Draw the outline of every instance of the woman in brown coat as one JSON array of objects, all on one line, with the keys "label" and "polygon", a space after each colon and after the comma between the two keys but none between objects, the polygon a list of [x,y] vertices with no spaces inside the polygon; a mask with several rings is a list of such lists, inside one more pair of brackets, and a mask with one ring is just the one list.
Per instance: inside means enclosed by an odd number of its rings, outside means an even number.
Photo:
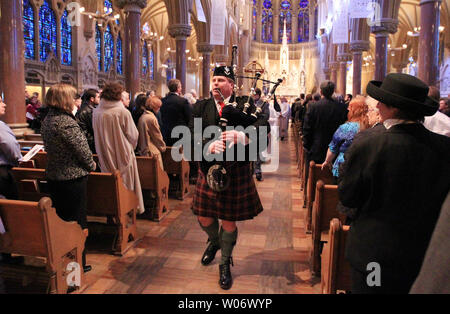
[{"label": "woman in brown coat", "polygon": [[166,152],[166,145],[163,139],[156,115],[158,112],[162,104],[161,100],[158,97],[154,96],[148,98],[145,104],[140,109],[144,112],[139,119],[138,124],[139,137],[137,150],[140,156],[148,156],[152,157],[155,156],[159,161],[162,169],[164,169],[161,153]]}]

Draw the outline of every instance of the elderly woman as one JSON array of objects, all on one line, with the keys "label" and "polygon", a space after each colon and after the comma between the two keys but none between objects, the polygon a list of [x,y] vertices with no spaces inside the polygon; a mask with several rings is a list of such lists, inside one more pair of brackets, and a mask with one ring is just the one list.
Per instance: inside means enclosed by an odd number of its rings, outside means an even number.
[{"label": "elderly woman", "polygon": [[[87,220],[86,216],[87,198],[87,182],[89,172],[94,171],[96,166],[86,138],[75,119],[74,112],[76,112],[76,91],[74,87],[64,84],[57,84],[50,88],[46,96],[46,105],[50,108],[42,124],[41,131],[44,144],[47,155],[47,162],[46,175],[48,180],[50,195],[57,213],[59,217],[66,221],[77,221],[87,236]],[[83,263],[84,271],[88,271],[92,268],[85,265],[85,255],[83,251]]]},{"label": "elderly woman", "polygon": [[138,124],[139,137],[137,150],[140,156],[145,156],[156,157],[159,161],[162,169],[164,169],[161,153],[166,152],[166,145],[163,139],[156,115],[160,109],[162,102],[158,97],[154,96],[148,98],[146,103],[140,109],[144,112],[139,119]]},{"label": "elderly woman", "polygon": [[134,151],[137,145],[139,134],[130,112],[123,106],[122,99],[123,86],[118,83],[108,83],[104,88],[100,97],[100,104],[93,110],[93,125],[95,145],[99,160],[100,168],[102,172],[114,172],[116,169],[120,171],[123,181],[127,189],[134,191],[138,197],[139,203],[138,213],[144,213],[144,206],[136,159]]},{"label": "elderly woman", "polygon": [[[334,134],[328,150],[325,162],[322,165],[322,170],[326,167],[330,167],[335,178],[339,177],[339,167],[344,160],[344,154],[345,152],[351,144],[355,135],[359,132],[368,128],[369,126],[368,111],[368,107],[363,96],[358,96],[351,101],[350,101],[348,109],[348,121],[339,127]],[[335,159],[332,167],[331,165],[334,159]]]}]

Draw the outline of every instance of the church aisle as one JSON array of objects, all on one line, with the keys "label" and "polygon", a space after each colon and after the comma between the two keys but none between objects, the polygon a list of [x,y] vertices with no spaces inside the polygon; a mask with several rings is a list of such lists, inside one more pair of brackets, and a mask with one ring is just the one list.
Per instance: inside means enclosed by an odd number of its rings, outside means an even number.
[{"label": "church aisle", "polygon": [[206,246],[206,235],[199,226],[195,217],[189,209],[192,198],[192,193],[183,201],[169,200],[172,210],[161,223],[138,219],[140,241],[121,258],[103,253],[88,253],[87,259],[94,269],[86,275],[85,284],[80,293],[124,293],[128,294],[155,293],[215,294],[219,293],[236,294],[285,294],[320,293],[320,279],[311,277],[309,266],[309,258],[311,243],[311,236],[305,234],[303,197],[300,187],[300,181],[296,175],[295,154],[292,134],[287,141],[280,142],[280,167],[276,173],[263,173],[264,181],[256,183],[265,210],[254,219],[238,223],[238,242],[233,253],[234,265],[231,269],[234,282],[233,287],[227,291],[221,289],[218,284],[218,264],[221,252],[217,252],[216,259],[208,266],[201,266],[200,259]]}]

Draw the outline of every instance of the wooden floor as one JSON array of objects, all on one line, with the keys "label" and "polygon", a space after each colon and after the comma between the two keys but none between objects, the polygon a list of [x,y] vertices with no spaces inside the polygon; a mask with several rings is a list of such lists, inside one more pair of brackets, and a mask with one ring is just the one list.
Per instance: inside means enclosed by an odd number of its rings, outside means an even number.
[{"label": "wooden floor", "polygon": [[300,191],[300,181],[296,175],[295,154],[292,134],[287,141],[280,142],[280,167],[276,173],[264,173],[264,181],[257,183],[257,188],[265,210],[254,219],[238,223],[238,240],[233,253],[234,265],[231,269],[234,281],[232,289],[227,291],[222,290],[218,284],[218,262],[220,258],[220,250],[213,262],[208,266],[202,266],[200,260],[206,245],[207,236],[200,228],[190,208],[194,186],[190,186],[192,192],[184,201],[170,200],[171,213],[159,223],[146,220],[138,220],[139,239],[134,247],[121,257],[100,253],[87,252],[87,261],[94,269],[86,274],[85,283],[79,293],[92,294],[114,293],[139,294],[150,293],[162,294],[166,293],[205,294],[230,293],[269,294],[308,294],[320,292],[320,279],[311,278],[308,261],[311,247],[311,236],[305,234],[303,199],[303,195]]}]

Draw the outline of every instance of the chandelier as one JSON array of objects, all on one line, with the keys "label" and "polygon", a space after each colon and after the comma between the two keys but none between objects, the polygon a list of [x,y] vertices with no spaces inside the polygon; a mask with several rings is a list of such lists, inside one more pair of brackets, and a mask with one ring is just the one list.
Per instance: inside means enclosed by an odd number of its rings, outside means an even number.
[{"label": "chandelier", "polygon": [[[420,33],[421,27],[415,27],[414,26],[413,31],[409,31],[408,30],[407,35],[411,37],[416,37],[420,35]],[[445,28],[444,26],[439,26],[439,33],[443,32]]]},{"label": "chandelier", "polygon": [[120,18],[120,14],[117,14],[113,15],[113,11],[112,8],[110,8],[104,7],[104,13],[100,13],[98,10],[96,13],[88,12],[86,12],[84,7],[80,7],[80,13],[86,15],[91,19],[95,19],[100,27],[104,24],[103,23],[107,24],[110,20],[117,20]]},{"label": "chandelier", "polygon": [[155,32],[150,31],[150,27],[149,27],[148,23],[145,23],[142,28],[142,36],[144,40],[152,41],[156,40],[160,40],[160,41],[164,39],[164,36],[159,36],[158,38],[158,34]]}]

